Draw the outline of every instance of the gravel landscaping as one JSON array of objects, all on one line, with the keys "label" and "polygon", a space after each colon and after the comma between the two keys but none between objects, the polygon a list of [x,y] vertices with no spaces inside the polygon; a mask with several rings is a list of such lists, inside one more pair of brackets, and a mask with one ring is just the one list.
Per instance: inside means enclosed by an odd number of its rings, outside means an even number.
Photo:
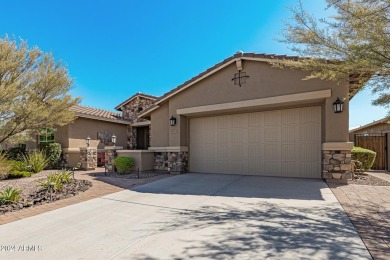
[{"label": "gravel landscaping", "polygon": [[390,186],[390,182],[387,181],[377,177],[369,175],[358,175],[357,178],[347,182],[350,184],[362,185],[379,186]]},{"label": "gravel landscaping", "polygon": [[71,182],[64,185],[62,190],[51,194],[48,190],[46,190],[40,186],[39,182],[45,180],[47,176],[52,173],[57,171],[50,170],[35,174],[31,177],[22,178],[18,179],[11,179],[0,181],[0,191],[7,187],[17,188],[21,190],[21,196],[18,203],[10,204],[0,205],[0,215],[10,211],[16,211],[25,208],[52,202],[58,200],[74,196],[80,192],[84,192],[92,186],[92,182],[87,180],[75,180]]}]

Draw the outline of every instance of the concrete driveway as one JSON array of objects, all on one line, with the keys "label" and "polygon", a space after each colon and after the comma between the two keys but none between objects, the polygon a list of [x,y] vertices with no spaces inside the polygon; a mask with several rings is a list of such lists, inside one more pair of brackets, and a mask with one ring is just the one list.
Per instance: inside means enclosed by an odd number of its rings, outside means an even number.
[{"label": "concrete driveway", "polygon": [[[318,180],[209,174],[187,174],[165,179],[130,190],[123,191],[4,225],[0,227],[0,259],[179,259],[198,258],[221,259],[261,259],[265,258],[286,259],[371,259],[370,255],[334,196],[325,183]],[[36,251],[25,251],[34,247]]]}]

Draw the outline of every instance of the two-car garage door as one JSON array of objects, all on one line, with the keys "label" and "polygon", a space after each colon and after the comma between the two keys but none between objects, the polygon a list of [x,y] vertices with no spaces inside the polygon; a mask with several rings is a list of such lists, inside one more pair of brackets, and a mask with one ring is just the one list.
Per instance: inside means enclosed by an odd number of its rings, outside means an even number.
[{"label": "two-car garage door", "polygon": [[195,172],[237,174],[271,176],[321,178],[321,107],[310,107],[239,114],[197,118],[190,119],[190,171]]}]

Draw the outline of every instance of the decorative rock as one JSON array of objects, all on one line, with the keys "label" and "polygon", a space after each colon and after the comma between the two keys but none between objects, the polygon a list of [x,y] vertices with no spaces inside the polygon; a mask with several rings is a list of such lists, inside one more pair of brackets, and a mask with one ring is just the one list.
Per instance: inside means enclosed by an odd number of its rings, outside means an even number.
[{"label": "decorative rock", "polygon": [[347,171],[343,173],[342,178],[343,179],[352,179],[352,172],[348,171]]},{"label": "decorative rock", "polygon": [[345,159],[346,155],[345,157],[345,154],[334,154],[333,156],[333,160],[334,159],[338,160]]},{"label": "decorative rock", "polygon": [[332,173],[333,178],[336,179],[341,179],[342,175],[342,173]]},{"label": "decorative rock", "polygon": [[323,151],[323,158],[322,162],[323,164],[323,168],[322,177],[326,179],[350,179],[352,175],[351,168],[351,151],[340,151]]},{"label": "decorative rock", "polygon": [[340,165],[340,161],[335,159],[330,159],[330,160],[329,164],[334,165]]},{"label": "decorative rock", "polygon": [[351,164],[342,164],[340,167],[341,170],[346,171],[351,171]]}]

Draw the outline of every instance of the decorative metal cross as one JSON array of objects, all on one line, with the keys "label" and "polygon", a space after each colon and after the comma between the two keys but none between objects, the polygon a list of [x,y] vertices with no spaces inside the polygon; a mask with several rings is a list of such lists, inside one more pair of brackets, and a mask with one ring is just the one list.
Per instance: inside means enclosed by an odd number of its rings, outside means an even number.
[{"label": "decorative metal cross", "polygon": [[246,83],[246,79],[250,77],[246,75],[246,72],[241,72],[239,69],[239,72],[235,74],[234,73],[234,78],[231,80],[234,81],[234,85],[239,85],[240,88],[242,84]]}]

